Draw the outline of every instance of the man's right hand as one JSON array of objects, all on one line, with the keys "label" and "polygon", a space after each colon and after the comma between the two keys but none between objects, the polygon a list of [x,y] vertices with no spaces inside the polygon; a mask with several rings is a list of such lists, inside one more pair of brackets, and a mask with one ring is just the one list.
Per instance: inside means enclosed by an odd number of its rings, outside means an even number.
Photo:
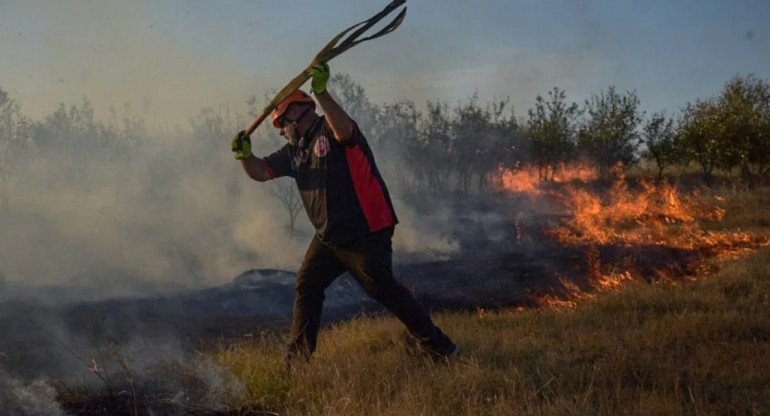
[{"label": "man's right hand", "polygon": [[250,137],[246,136],[245,131],[241,131],[235,135],[231,142],[231,149],[235,154],[235,159],[240,160],[248,158],[252,156],[251,148],[251,144]]},{"label": "man's right hand", "polygon": [[330,76],[330,69],[327,63],[323,63],[316,66],[307,71],[307,76],[308,75],[312,78],[311,85],[311,90],[316,96],[325,92],[328,80]]}]

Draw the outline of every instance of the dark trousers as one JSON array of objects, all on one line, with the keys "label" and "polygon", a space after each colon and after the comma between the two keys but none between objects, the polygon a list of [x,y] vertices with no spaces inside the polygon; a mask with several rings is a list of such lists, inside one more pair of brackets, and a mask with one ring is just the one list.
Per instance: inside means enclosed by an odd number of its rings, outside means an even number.
[{"label": "dark trousers", "polygon": [[296,292],[289,348],[289,357],[300,355],[308,359],[315,349],[320,325],[325,289],[343,272],[348,271],[369,295],[393,313],[426,348],[441,352],[453,343],[432,321],[428,313],[416,300],[408,290],[394,279],[392,269],[392,245],[393,227],[362,237],[338,246],[322,243],[317,236],[313,238],[296,278]]}]

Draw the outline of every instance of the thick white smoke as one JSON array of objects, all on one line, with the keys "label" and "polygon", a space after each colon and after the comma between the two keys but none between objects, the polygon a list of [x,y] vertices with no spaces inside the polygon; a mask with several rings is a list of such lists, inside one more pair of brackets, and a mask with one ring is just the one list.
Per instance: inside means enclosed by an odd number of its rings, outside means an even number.
[{"label": "thick white smoke", "polygon": [[41,378],[28,382],[23,381],[12,377],[0,367],[0,407],[4,415],[13,416],[65,416],[66,414],[56,400],[56,391],[48,382],[45,378]]}]

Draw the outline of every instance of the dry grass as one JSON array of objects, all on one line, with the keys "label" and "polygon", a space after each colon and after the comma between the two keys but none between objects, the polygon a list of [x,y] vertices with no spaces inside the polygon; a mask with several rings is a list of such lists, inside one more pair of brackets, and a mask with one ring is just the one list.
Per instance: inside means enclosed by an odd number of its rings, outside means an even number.
[{"label": "dry grass", "polygon": [[707,188],[703,191],[704,196],[722,200],[725,214],[721,221],[708,224],[708,229],[721,230],[731,230],[746,231],[767,230],[770,226],[770,187],[766,187],[750,190],[743,187],[722,185],[711,189]]},{"label": "dry grass", "polygon": [[723,269],[714,276],[676,284],[628,283],[624,289],[578,305],[576,309],[507,311],[466,314],[438,314],[436,322],[456,339],[465,351],[461,357],[440,363],[408,352],[400,323],[389,317],[365,317],[340,324],[321,333],[318,351],[313,361],[287,374],[283,365],[280,340],[272,338],[227,347],[216,353],[216,361],[232,369],[250,392],[241,405],[243,414],[270,412],[282,415],[490,415],[691,414],[695,415],[760,414],[770,408],[770,251],[766,248]]}]

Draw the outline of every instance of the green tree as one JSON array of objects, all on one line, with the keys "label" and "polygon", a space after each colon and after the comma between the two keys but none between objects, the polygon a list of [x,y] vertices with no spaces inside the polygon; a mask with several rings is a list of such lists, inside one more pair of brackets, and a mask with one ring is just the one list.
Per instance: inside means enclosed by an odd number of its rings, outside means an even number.
[{"label": "green tree", "polygon": [[764,81],[753,76],[742,77],[736,76],[726,83],[719,98],[718,109],[718,117],[722,127],[717,131],[719,142],[721,146],[720,165],[728,171],[739,167],[742,178],[749,183],[754,184],[763,180],[770,172],[770,103],[770,86]]},{"label": "green tree", "polygon": [[594,94],[585,104],[585,113],[587,117],[579,130],[578,141],[578,147],[584,155],[595,160],[602,175],[606,174],[610,168],[620,162],[625,168],[637,162],[637,150],[641,142],[640,134],[637,128],[641,122],[643,113],[640,109],[640,102],[635,92],[631,91],[621,94],[617,92],[614,86],[610,86],[607,91]]},{"label": "green tree", "polygon": [[533,161],[538,168],[541,180],[547,180],[552,179],[556,167],[562,162],[566,162],[574,157],[576,145],[576,121],[580,111],[576,103],[567,104],[565,92],[556,87],[548,93],[549,98],[547,102],[541,95],[537,96],[534,109],[528,110],[529,118],[527,124],[533,157]]},{"label": "green tree", "polygon": [[679,145],[673,119],[666,116],[664,112],[653,114],[644,126],[642,135],[644,143],[646,147],[642,154],[643,158],[654,163],[658,169],[656,177],[656,183],[660,183],[663,176],[664,169],[680,161],[681,158]]},{"label": "green tree", "polygon": [[686,160],[695,161],[699,164],[704,179],[710,181],[713,177],[713,172],[720,162],[723,147],[720,142],[722,124],[720,118],[718,102],[714,99],[702,100],[698,99],[695,103],[688,103],[682,112],[679,121],[678,132]]}]

